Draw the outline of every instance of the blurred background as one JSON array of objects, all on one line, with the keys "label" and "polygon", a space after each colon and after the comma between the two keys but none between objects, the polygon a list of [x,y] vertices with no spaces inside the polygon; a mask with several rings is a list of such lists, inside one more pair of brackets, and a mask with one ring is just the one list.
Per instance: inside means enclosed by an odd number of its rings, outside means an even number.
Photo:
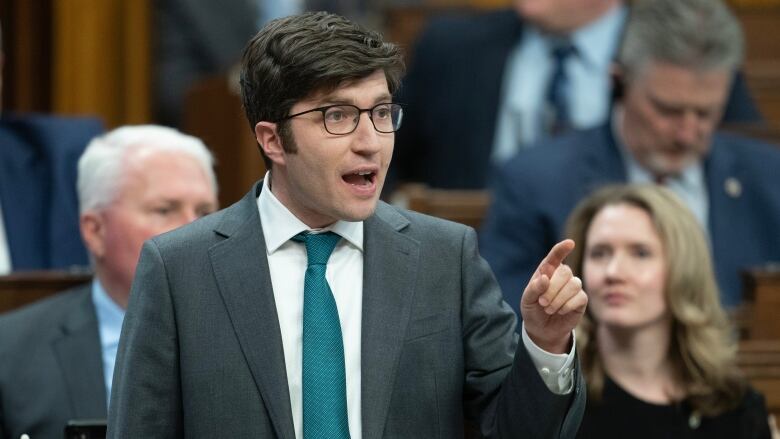
[{"label": "blurred background", "polygon": [[[240,108],[235,67],[244,44],[263,22],[259,19],[241,20],[251,0],[234,0],[225,2],[166,0],[1,0],[0,11],[4,51],[2,109],[11,112],[36,112],[66,115],[93,115],[102,119],[109,129],[123,124],[164,123],[203,138],[216,154],[221,204],[225,206],[237,200],[264,171],[252,134]],[[730,4],[742,22],[746,36],[747,56],[744,70],[750,90],[768,123],[759,135],[774,139],[780,120],[780,46],[777,42],[777,31],[780,27],[780,0],[729,0]],[[303,5],[282,0],[282,6],[297,8],[328,8],[383,31],[388,39],[401,44],[409,56],[416,36],[430,17],[457,11],[509,7],[512,0],[322,0]],[[198,14],[206,16],[212,28],[199,27]]]}]

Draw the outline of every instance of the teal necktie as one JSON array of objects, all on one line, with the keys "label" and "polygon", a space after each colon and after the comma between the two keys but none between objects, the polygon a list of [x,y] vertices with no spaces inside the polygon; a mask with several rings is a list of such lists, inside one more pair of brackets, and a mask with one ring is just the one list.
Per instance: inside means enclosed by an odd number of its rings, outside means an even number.
[{"label": "teal necktie", "polygon": [[346,395],[345,361],[342,335],[337,306],[331,290],[325,278],[327,261],[341,237],[331,232],[316,234],[302,232],[294,237],[293,241],[305,242],[308,260],[304,283],[303,328],[303,425],[304,439],[349,439],[349,434]]}]

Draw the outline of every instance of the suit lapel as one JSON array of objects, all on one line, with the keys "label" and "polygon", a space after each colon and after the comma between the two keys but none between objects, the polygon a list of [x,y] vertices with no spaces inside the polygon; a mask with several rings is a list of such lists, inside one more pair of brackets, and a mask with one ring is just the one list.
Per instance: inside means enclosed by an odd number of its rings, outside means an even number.
[{"label": "suit lapel", "polygon": [[52,345],[62,373],[70,402],[73,409],[72,413],[75,418],[94,418],[100,415],[106,418],[107,412],[106,390],[102,362],[102,355],[96,314],[90,293],[90,286],[85,286],[81,297],[75,310],[67,315],[67,319],[62,324],[62,333],[61,337],[54,339]]},{"label": "suit lapel", "polygon": [[240,345],[273,424],[278,438],[294,439],[294,431],[281,335],[265,249],[265,244],[255,198],[257,188],[248,194],[225,215],[225,219],[215,231],[228,239],[211,248],[209,253],[218,286]]},{"label": "suit lapel", "polygon": [[380,203],[376,214],[365,221],[364,256],[364,273],[361,354],[361,401],[363,433],[363,439],[381,438],[383,432],[392,391],[396,377],[396,368],[409,319],[419,258],[419,243],[398,232],[409,222],[390,208]]}]

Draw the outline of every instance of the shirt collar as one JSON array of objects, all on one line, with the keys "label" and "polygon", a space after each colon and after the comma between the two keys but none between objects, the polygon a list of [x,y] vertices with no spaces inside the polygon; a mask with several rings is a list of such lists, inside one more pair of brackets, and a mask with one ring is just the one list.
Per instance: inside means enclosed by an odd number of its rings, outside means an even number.
[{"label": "shirt collar", "polygon": [[[268,255],[273,253],[297,234],[311,229],[287,209],[272,192],[269,186],[270,178],[270,171],[264,176],[263,186],[257,201],[258,208],[261,220]],[[363,251],[363,221],[351,222],[340,220],[335,223],[322,229],[315,229],[314,232],[331,231],[339,235],[359,250]]]},{"label": "shirt collar", "polygon": [[118,342],[121,331],[122,324],[125,314],[125,310],[117,304],[114,300],[110,298],[99,280],[95,276],[92,283],[92,298],[96,311],[101,343],[104,350],[108,347],[115,346]]},{"label": "shirt collar", "polygon": [[[588,67],[602,69],[606,67],[612,62],[627,16],[627,8],[624,4],[613,8],[597,19],[573,32],[570,37],[572,43],[576,48],[578,55]],[[555,38],[547,37],[535,27],[531,27],[525,36],[533,39],[542,37],[548,46],[554,44]]]},{"label": "shirt collar", "polygon": [[594,67],[603,67],[607,66],[612,62],[627,16],[627,9],[625,5],[614,7],[604,15],[593,22],[575,31],[572,36],[572,42],[577,48],[578,52],[587,63]]}]

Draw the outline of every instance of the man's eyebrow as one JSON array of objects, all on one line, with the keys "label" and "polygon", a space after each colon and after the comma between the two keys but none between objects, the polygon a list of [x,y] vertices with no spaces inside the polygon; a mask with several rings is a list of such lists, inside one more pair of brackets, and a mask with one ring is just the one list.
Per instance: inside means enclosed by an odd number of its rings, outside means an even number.
[{"label": "man's eyebrow", "polygon": [[663,99],[651,94],[648,94],[649,99],[654,106],[663,110],[672,111],[685,111],[692,110],[698,112],[709,113],[717,109],[718,105],[714,104],[706,105],[688,105],[668,102]]},{"label": "man's eyebrow", "polygon": [[659,107],[670,109],[678,109],[683,108],[683,106],[673,103],[668,102],[662,98],[660,98],[654,94],[648,93],[648,97],[651,102],[655,105]]},{"label": "man's eyebrow", "polygon": [[[352,99],[336,95],[328,95],[316,100],[314,105],[320,106],[329,105],[356,105],[354,99]],[[392,102],[392,95],[388,94],[383,94],[377,97],[373,102],[374,105],[387,102],[387,103]]]},{"label": "man's eyebrow", "polygon": [[392,95],[388,94],[383,94],[377,98],[374,102],[376,104],[388,102],[392,102]]}]

